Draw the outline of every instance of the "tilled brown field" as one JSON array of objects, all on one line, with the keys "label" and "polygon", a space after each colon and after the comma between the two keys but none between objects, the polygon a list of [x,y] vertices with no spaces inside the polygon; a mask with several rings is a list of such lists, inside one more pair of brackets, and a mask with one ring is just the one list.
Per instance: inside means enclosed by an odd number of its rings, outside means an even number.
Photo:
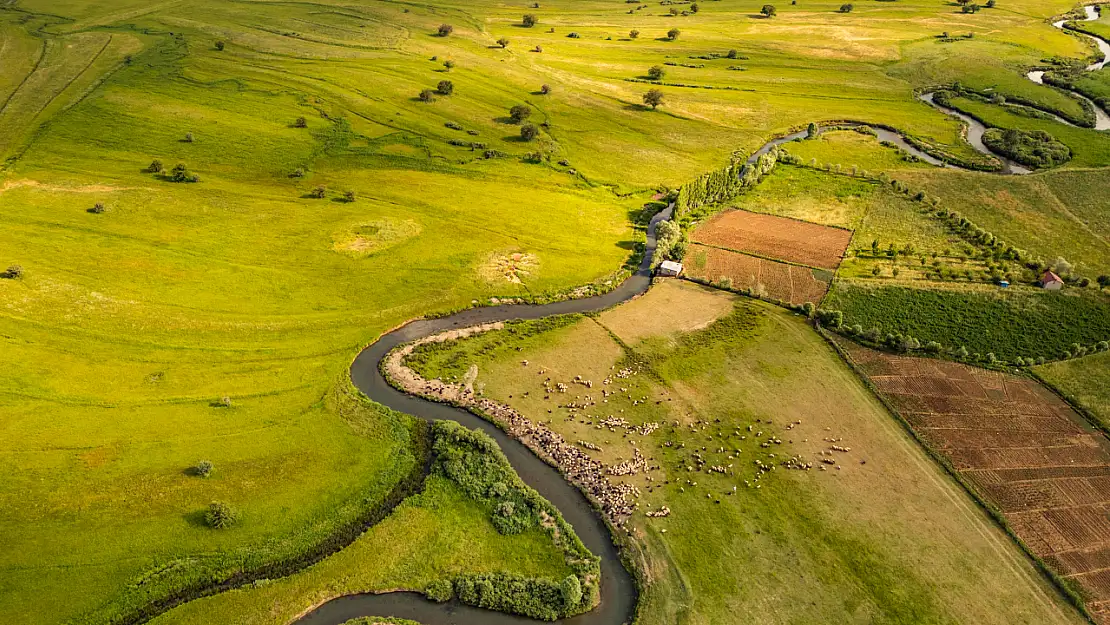
[{"label": "tilled brown field", "polygon": [[692,240],[699,243],[820,268],[835,270],[839,265],[852,237],[852,231],[780,217],[739,210],[730,210],[717,215],[696,229],[692,234]]},{"label": "tilled brown field", "polygon": [[1018,537],[1043,561],[1061,575],[1078,583],[1087,599],[1088,609],[1099,623],[1110,624],[1110,442],[1062,400],[1035,380],[933,359],[898,356],[867,349],[849,341],[837,339],[853,361],[930,447],[948,458],[956,469],[978,490],[979,494],[1002,512]]},{"label": "tilled brown field", "polygon": [[697,244],[692,244],[688,252],[684,269],[687,276],[716,283],[725,278],[731,280],[733,289],[747,289],[764,297],[797,305],[807,302],[820,303],[829,287],[828,283],[815,277],[813,269],[768,260],[745,254]]}]

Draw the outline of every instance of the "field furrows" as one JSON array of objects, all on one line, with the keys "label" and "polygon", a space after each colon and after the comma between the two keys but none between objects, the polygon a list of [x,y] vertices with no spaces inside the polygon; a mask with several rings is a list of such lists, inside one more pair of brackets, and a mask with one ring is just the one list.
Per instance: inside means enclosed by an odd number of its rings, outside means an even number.
[{"label": "field furrows", "polygon": [[852,231],[780,217],[737,210],[731,210],[719,214],[695,230],[692,235],[692,240],[698,243],[824,269],[837,269],[852,238]]},{"label": "field furrows", "polygon": [[1078,582],[1098,623],[1110,623],[1110,440],[1089,426],[1069,405],[1030,378],[931,359],[890,355],[842,339],[838,342],[877,389],[917,433],[923,442],[948,460],[988,502],[1002,512],[1014,532],[1030,550],[1060,574]]},{"label": "field furrows", "polygon": [[718,284],[727,279],[733,289],[744,289],[765,298],[797,305],[807,302],[819,303],[828,289],[828,283],[815,277],[813,269],[765,259],[750,255],[709,246],[693,244],[687,256],[686,276]]}]

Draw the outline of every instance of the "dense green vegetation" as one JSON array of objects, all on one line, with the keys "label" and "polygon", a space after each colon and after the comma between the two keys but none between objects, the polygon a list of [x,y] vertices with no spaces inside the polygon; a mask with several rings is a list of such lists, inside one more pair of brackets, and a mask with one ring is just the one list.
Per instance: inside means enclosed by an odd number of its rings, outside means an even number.
[{"label": "dense green vegetation", "polygon": [[[435,461],[434,470],[454,482],[471,498],[488,506],[492,524],[501,534],[517,534],[540,527],[547,532],[573,572],[569,579],[538,579],[503,573],[461,576],[453,580],[454,596],[464,603],[544,620],[552,620],[577,614],[593,607],[598,599],[599,559],[588,551],[556,508],[518,477],[492,438],[478,430],[471,430],[452,422],[438,421],[433,427]],[[564,592],[564,587],[577,590]]]},{"label": "dense green vegetation", "polygon": [[1004,130],[993,128],[987,130],[983,136],[983,143],[993,151],[1024,165],[1037,168],[1046,168],[1060,165],[1071,159],[1071,150],[1050,134],[1042,130],[1024,131],[1014,129]]},{"label": "dense green vegetation", "polygon": [[838,281],[823,304],[824,308],[842,312],[844,326],[873,342],[885,342],[889,334],[915,338],[921,345],[933,342],[954,353],[978,362],[1030,360],[1068,358],[1098,349],[1100,344],[1110,339],[1110,308],[1104,298],[1078,292],[1045,292],[983,288],[979,290],[915,289],[893,286],[880,286]]}]

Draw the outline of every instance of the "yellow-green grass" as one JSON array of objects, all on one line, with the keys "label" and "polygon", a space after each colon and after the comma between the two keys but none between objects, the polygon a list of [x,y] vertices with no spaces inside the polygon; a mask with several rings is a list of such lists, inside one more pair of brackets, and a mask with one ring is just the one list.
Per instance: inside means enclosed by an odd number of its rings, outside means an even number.
[{"label": "yellow-green grass", "polygon": [[[594,455],[611,462],[630,457],[634,444],[663,471],[629,478],[645,492],[631,525],[635,543],[643,549],[647,583],[641,598],[640,623],[829,622],[936,623],[1080,623],[1083,619],[1052,590],[1020,551],[924,453],[803,319],[780,309],[687,284],[665,282],[641,298],[603,314],[518,340],[506,333],[500,338],[467,339],[499,347],[469,352],[479,369],[478,384],[489,397],[510,403],[529,416],[543,420],[569,440],[587,440],[603,448]],[[576,374],[594,382],[595,400],[600,387],[614,392],[606,401],[568,417],[562,394],[543,400],[542,379],[569,382]],[[697,331],[682,314],[652,315],[662,303],[676,310],[704,311],[706,292],[728,305],[711,307],[726,316]],[[645,438],[583,423],[612,414],[637,425],[656,421],[664,427]],[[755,458],[774,466],[796,454],[816,465],[806,473],[780,467],[755,481]],[[712,465],[729,465],[735,476],[686,471],[696,450]],[[831,452],[841,469],[819,470],[818,452],[830,448],[830,436],[851,452]],[[604,386],[599,381],[628,365],[639,373]],[[667,518],[648,518],[643,514],[666,505],[672,512]],[[773,436],[783,443],[760,446]]]},{"label": "yellow-green grass", "polygon": [[1054,171],[1025,176],[1001,177],[982,174],[943,170],[900,173],[899,179],[939,200],[942,207],[956,211],[1009,244],[1028,251],[1035,257],[1049,261],[1061,256],[1074,264],[1079,274],[1094,277],[1110,270],[1110,247],[1107,236],[1107,206],[1101,199],[1109,191],[1103,175],[1096,171]]},{"label": "yellow-green grass", "polygon": [[898,150],[881,145],[878,139],[874,136],[854,131],[827,131],[812,139],[789,143],[784,146],[789,153],[800,158],[803,163],[824,167],[828,165],[840,167],[841,171],[848,172],[855,168],[857,172],[866,172],[876,175],[882,171],[890,172],[905,169],[933,168],[934,166],[920,161],[916,162],[906,160]]},{"label": "yellow-green grass", "polygon": [[1110,354],[1100,353],[1081,358],[1043,365],[1032,369],[1038,377],[1054,387],[1068,399],[1082,408],[1105,428],[1110,428]]},{"label": "yellow-green grass", "polygon": [[523,576],[561,579],[571,573],[560,552],[552,545],[550,537],[538,527],[516,535],[499,535],[489,519],[490,511],[461,492],[460,488],[447,478],[432,475],[428,479],[425,492],[407,500],[386,520],[373,528],[347,549],[302,573],[256,586],[199,600],[175,609],[152,621],[156,625],[204,625],[216,622],[229,625],[282,625],[324,601],[342,595],[403,589],[421,591],[430,582],[463,574],[507,571]]},{"label": "yellow-green grass", "polygon": [[[752,18],[759,4],[704,3],[698,16],[670,18],[654,5],[628,16],[621,2],[555,0],[534,11],[487,0],[426,5],[322,3],[25,0],[0,12],[0,99],[12,95],[0,117],[0,152],[11,160],[0,174],[0,269],[17,262],[27,269],[24,280],[0,282],[0,399],[5,415],[0,460],[12,477],[0,491],[1,575],[15,581],[0,594],[0,610],[14,623],[63,622],[106,604],[145,573],[177,559],[261,547],[284,536],[295,546],[333,524],[338,510],[389,482],[385,458],[399,451],[380,425],[353,430],[331,401],[357,348],[408,318],[495,296],[540,294],[610,277],[627,258],[637,236],[628,222],[657,183],[676,185],[722,164],[733,150],[752,151],[772,135],[813,120],[850,119],[886,123],[969,155],[955,122],[912,98],[912,89],[957,79],[978,87],[987,73],[1048,101],[1056,92],[1023,80],[1020,69],[1044,56],[1086,54],[1082,43],[1041,21],[1071,5],[1016,0],[1003,9],[966,17],[925,1],[876,4],[838,15],[839,1],[783,8],[774,20]],[[647,85],[627,81],[666,61],[707,65],[701,69],[668,67],[668,81],[736,89],[663,88],[669,101],[655,113],[638,105]],[[245,523],[229,534],[214,534],[188,522],[216,494],[243,508]],[[521,285],[490,280],[482,265],[514,251],[535,255],[537,263]],[[550,123],[530,145],[503,119],[510,105],[532,104],[534,121]],[[198,184],[174,184],[140,171],[156,157],[168,167],[182,161],[201,176]],[[393,234],[369,255],[334,249],[375,228]],[[425,105],[414,96],[444,79],[455,81],[455,94]],[[483,142],[510,158],[480,161],[481,152],[447,145],[449,138]],[[218,480],[189,480],[181,471],[203,458],[216,463]],[[932,32],[975,30],[974,44],[937,44]],[[701,61],[688,58],[734,48],[750,59]],[[551,157],[543,166],[520,163],[519,157],[540,148]],[[516,27],[523,11],[540,15],[537,28]],[[331,189],[323,201],[302,197],[320,183]],[[657,40],[673,25],[684,31],[676,42]],[[444,21],[456,27],[451,38],[431,34]],[[479,132],[477,136],[444,127],[448,121]],[[211,406],[224,395],[233,399],[230,410]],[[86,213],[98,201],[109,207],[104,215]],[[507,49],[491,47],[500,35],[513,40]],[[643,32],[637,41],[623,40],[632,27]],[[353,189],[357,202],[335,201]],[[309,128],[290,127],[303,115]]]}]

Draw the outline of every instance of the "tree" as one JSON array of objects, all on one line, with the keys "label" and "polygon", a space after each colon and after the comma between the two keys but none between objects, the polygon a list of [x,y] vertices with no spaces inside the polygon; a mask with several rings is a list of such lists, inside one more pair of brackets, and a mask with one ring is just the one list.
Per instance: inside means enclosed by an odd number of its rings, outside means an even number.
[{"label": "tree", "polygon": [[514,123],[521,123],[528,119],[532,113],[531,107],[521,104],[513,106],[510,110],[510,117]]},{"label": "tree", "polygon": [[501,48],[507,48],[510,42],[508,38],[504,37],[500,37],[496,42]]},{"label": "tree", "polygon": [[582,592],[581,584],[577,576],[572,574],[567,576],[560,584],[560,588],[565,608],[571,608],[576,606],[581,602],[583,593]]},{"label": "tree", "polygon": [[425,89],[420,92],[418,96],[419,100],[426,103],[430,103],[435,101],[434,91],[430,89]]},{"label": "tree", "polygon": [[202,460],[192,467],[191,472],[194,476],[203,477],[209,477],[213,470],[213,465],[210,461]]},{"label": "tree", "polygon": [[543,84],[540,89],[540,93],[544,95],[548,95],[552,92],[552,88],[548,85],[547,84]]},{"label": "tree", "polygon": [[294,123],[294,127],[299,128],[307,128],[307,121],[305,117],[298,117]]},{"label": "tree", "polygon": [[988,8],[994,8],[996,5],[996,0],[987,0],[986,4],[984,5]]},{"label": "tree", "polygon": [[88,212],[95,214],[100,214],[105,213],[107,209],[104,203],[100,202],[96,202],[93,207]]},{"label": "tree", "polygon": [[739,52],[735,49],[730,49],[728,53],[727,54],[727,58],[730,59],[737,59],[739,56]]},{"label": "tree", "polygon": [[766,4],[761,7],[760,13],[766,17],[770,18],[776,15],[776,9],[774,5]]},{"label": "tree", "polygon": [[218,51],[223,51],[225,48],[225,42],[221,41],[216,41],[215,44],[215,49]]},{"label": "tree", "polygon": [[195,139],[194,140],[194,136],[192,132],[187,132],[184,138],[184,142],[189,143],[193,143]]},{"label": "tree", "polygon": [[437,85],[437,92],[442,95],[448,96],[452,94],[454,86],[452,81],[448,80],[440,80]]},{"label": "tree", "polygon": [[535,15],[531,14],[525,14],[522,19],[522,25],[525,27],[532,27],[537,24],[537,19]]},{"label": "tree", "polygon": [[849,13],[853,10],[854,6],[850,3],[845,3],[847,4],[842,4],[839,10],[842,13]]},{"label": "tree", "polygon": [[351,203],[356,201],[356,194],[353,190],[349,190],[344,192],[344,202]]},{"label": "tree", "polygon": [[442,37],[446,37],[450,35],[453,31],[453,26],[448,24],[442,24],[437,28],[438,35]]},{"label": "tree", "polygon": [[527,141],[531,141],[537,137],[539,133],[538,129],[535,125],[529,123],[523,124],[520,129],[520,135],[523,140]]},{"label": "tree", "polygon": [[640,31],[634,29],[629,32],[629,38],[634,40],[638,38],[640,34]]},{"label": "tree", "polygon": [[24,268],[20,265],[16,264],[8,267],[0,276],[0,278],[9,279],[21,279],[24,275]]},{"label": "tree", "polygon": [[697,3],[695,2],[690,5],[690,12],[695,14],[699,12],[699,7]]},{"label": "tree", "polygon": [[667,38],[672,41],[676,40],[680,36],[681,32],[678,28],[671,28],[667,33]]},{"label": "tree", "polygon": [[205,514],[205,522],[210,528],[217,529],[226,529],[231,527],[237,523],[239,518],[238,512],[234,508],[228,504],[223,502],[216,501],[209,504],[209,508]]},{"label": "tree", "polygon": [[665,69],[661,66],[657,65],[650,68],[647,73],[650,79],[658,81],[662,79],[665,75]]},{"label": "tree", "polygon": [[311,198],[318,199],[322,199],[326,197],[327,191],[327,187],[324,185],[318,185],[309,194]]},{"label": "tree", "polygon": [[814,122],[810,122],[807,127],[807,139],[814,139],[820,135],[820,129],[818,125]]},{"label": "tree", "polygon": [[1096,280],[1099,285],[1100,290],[1105,288],[1110,285],[1110,275],[1099,275]]},{"label": "tree", "polygon": [[643,94],[643,104],[650,105],[654,111],[659,105],[663,104],[664,98],[664,94],[661,90],[653,88]]},{"label": "tree", "polygon": [[164,170],[164,166],[162,162],[158,159],[154,159],[151,163],[146,170],[149,173],[162,173]]},{"label": "tree", "polygon": [[448,72],[456,66],[455,62],[451,60],[446,60],[443,64],[444,67]]}]

